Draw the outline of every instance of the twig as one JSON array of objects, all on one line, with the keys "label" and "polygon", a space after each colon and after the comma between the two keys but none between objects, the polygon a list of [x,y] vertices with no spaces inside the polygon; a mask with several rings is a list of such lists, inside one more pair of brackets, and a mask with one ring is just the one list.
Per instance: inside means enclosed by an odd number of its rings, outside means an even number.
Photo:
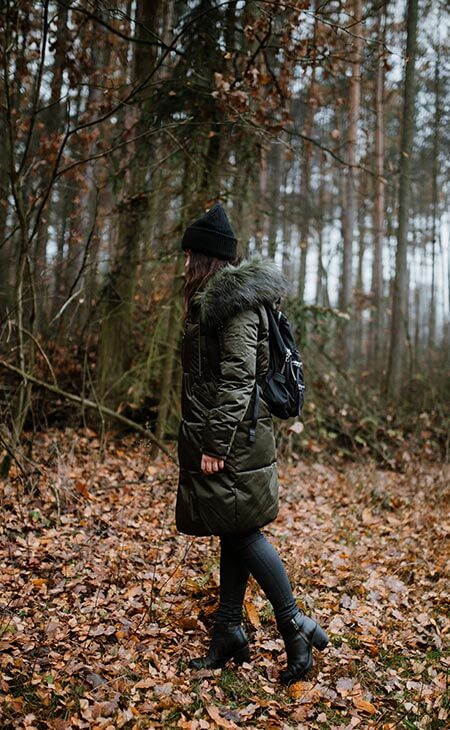
[{"label": "twig", "polygon": [[[48,367],[54,382],[54,385],[57,386],[57,382],[55,373],[48,357],[38,339],[34,335],[31,331],[24,327],[21,328],[25,333],[27,335],[32,339],[36,346],[39,350],[46,363]],[[14,321],[12,324],[18,326]]]},{"label": "twig", "polygon": [[71,302],[75,298],[82,293],[83,289],[82,285],[79,290],[73,293],[65,302],[57,313],[52,319],[49,324],[51,324],[62,315],[64,311]]},{"label": "twig", "polygon": [[36,471],[41,474],[42,472],[38,464],[16,447],[15,449],[11,447],[9,441],[11,441],[11,435],[5,425],[0,425],[0,444],[2,444],[12,461],[14,461],[24,477],[27,479],[29,475],[26,471],[24,466],[21,460],[27,461],[32,467]]}]

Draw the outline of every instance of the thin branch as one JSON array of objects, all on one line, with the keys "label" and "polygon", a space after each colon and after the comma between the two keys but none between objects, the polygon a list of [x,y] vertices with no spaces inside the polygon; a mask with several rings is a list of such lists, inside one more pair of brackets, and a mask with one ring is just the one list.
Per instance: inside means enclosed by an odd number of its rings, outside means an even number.
[{"label": "thin branch", "polygon": [[23,169],[28,153],[35,126],[36,118],[37,114],[36,113],[38,105],[41,87],[44,66],[46,55],[49,24],[48,19],[48,10],[49,0],[45,0],[44,7],[43,29],[42,36],[42,40],[40,56],[37,76],[34,88],[32,107],[30,118],[30,124],[26,142],[20,165],[17,174],[19,176]]},{"label": "thin branch", "polygon": [[[48,367],[54,382],[54,385],[57,386],[57,381],[55,373],[48,357],[40,343],[38,339],[34,335],[31,331],[24,327],[22,327],[23,332],[29,337],[31,338],[39,350],[46,363]],[[15,322],[12,323],[17,326]]]},{"label": "thin branch", "polygon": [[[69,138],[69,129],[65,133],[59,149],[55,159],[50,180],[38,209],[34,226],[28,241],[30,245],[33,239],[37,232],[42,214],[53,187],[55,177],[64,149]],[[69,105],[68,103],[67,108],[69,115]]]},{"label": "thin branch", "polygon": [[72,169],[81,165],[106,156],[121,148],[138,140],[144,137],[153,135],[159,132],[163,132],[172,127],[176,128],[187,124],[192,120],[188,119],[180,122],[175,122],[164,127],[159,127],[149,130],[147,130],[129,139],[120,142],[104,151],[94,154],[90,156],[73,162],[68,165],[57,172],[51,184],[58,178]]},{"label": "thin branch", "polygon": [[53,322],[61,316],[67,307],[82,291],[82,287],[80,287],[80,289],[76,292],[75,292],[66,300],[57,313],[52,319],[49,324],[53,324]]},{"label": "thin branch", "polygon": [[163,40],[160,36],[146,26],[135,19],[133,21],[135,25],[144,28],[147,33],[154,36],[155,40],[152,41],[140,39],[135,36],[129,36],[113,26],[99,16],[84,8],[71,5],[67,8],[73,12],[77,12],[84,15],[88,18],[94,21],[122,39],[135,44],[168,48],[167,44]]},{"label": "thin branch", "polygon": [[56,386],[40,380],[29,373],[27,373],[0,358],[0,365],[6,369],[19,375],[25,380],[29,380],[36,385],[69,400],[95,410],[99,410],[103,413],[120,422],[145,436],[170,458],[173,463],[178,464],[177,459],[153,433],[139,424],[133,421],[103,405],[97,404],[89,399],[83,398],[63,390]]}]

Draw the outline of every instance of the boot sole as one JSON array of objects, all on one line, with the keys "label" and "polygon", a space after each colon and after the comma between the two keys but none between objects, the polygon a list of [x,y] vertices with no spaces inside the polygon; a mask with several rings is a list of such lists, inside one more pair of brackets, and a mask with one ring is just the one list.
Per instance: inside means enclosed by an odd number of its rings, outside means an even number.
[{"label": "boot sole", "polygon": [[311,669],[313,665],[313,660],[311,654],[310,660],[307,666],[297,670],[297,671],[287,669],[282,671],[280,675],[280,682],[285,685],[289,685],[298,681],[304,679]]},{"label": "boot sole", "polygon": [[234,653],[222,658],[218,662],[210,663],[201,658],[195,659],[189,661],[189,667],[196,670],[203,669],[222,669],[232,659],[236,664],[241,665],[242,663],[250,661],[250,654],[249,645],[247,644],[236,650]]}]

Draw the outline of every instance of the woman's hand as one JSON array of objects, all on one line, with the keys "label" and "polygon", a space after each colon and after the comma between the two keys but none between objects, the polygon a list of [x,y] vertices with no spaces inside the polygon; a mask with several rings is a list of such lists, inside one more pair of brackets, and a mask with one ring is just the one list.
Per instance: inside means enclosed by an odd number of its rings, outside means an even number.
[{"label": "woman's hand", "polygon": [[206,454],[202,454],[201,463],[201,471],[207,474],[211,474],[220,470],[224,468],[224,460],[213,457]]}]

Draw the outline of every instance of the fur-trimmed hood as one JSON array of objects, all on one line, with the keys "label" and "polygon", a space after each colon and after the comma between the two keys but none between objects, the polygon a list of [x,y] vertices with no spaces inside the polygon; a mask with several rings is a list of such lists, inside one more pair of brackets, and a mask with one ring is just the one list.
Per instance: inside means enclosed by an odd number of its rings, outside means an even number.
[{"label": "fur-trimmed hood", "polygon": [[271,259],[264,259],[258,255],[251,258],[242,260],[237,266],[227,265],[215,273],[209,280],[204,289],[195,294],[195,300],[199,305],[201,318],[207,326],[216,327],[241,311],[254,308],[263,303],[271,303],[288,292],[288,281],[276,264]]}]

